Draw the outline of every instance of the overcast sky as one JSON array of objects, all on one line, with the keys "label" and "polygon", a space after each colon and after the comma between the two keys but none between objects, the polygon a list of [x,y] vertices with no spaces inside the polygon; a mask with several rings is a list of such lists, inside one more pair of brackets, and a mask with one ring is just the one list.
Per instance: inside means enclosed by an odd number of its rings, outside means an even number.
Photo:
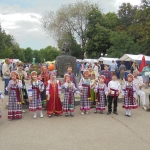
[{"label": "overcast sky", "polygon": [[[58,9],[62,4],[65,4],[70,3],[70,0],[0,0],[0,21],[2,28],[3,29],[8,33],[14,36],[15,39],[19,44],[21,48],[31,47],[33,49],[39,49],[44,48],[49,45],[54,46],[56,46],[56,42],[52,39],[48,37],[47,36],[45,32],[42,28],[41,26],[40,19],[42,15],[45,11],[54,10],[54,11]],[[92,2],[100,2],[101,6],[105,13],[115,11],[116,13],[120,5],[124,2],[129,2],[134,5],[139,5],[141,0],[89,0]],[[71,2],[75,2],[77,0],[71,0]]]}]

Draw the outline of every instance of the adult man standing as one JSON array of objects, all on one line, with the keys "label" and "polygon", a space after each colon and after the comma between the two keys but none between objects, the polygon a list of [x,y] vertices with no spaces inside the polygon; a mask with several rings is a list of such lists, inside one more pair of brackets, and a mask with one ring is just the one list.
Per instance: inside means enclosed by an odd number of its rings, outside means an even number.
[{"label": "adult man standing", "polygon": [[140,96],[141,100],[142,98],[143,108],[145,110],[147,110],[146,105],[145,107],[146,103],[146,95],[141,89],[143,86],[143,82],[142,78],[138,77],[139,72],[137,71],[139,70],[134,70],[133,73],[134,76],[133,83],[135,86],[137,95]]},{"label": "adult man standing", "polygon": [[118,73],[116,72],[118,69],[117,65],[114,60],[112,60],[112,63],[110,65],[110,69],[112,73]]},{"label": "adult man standing", "polygon": [[8,90],[7,92],[6,88],[8,85],[8,84],[10,77],[10,62],[9,58],[5,58],[5,62],[2,67],[2,71],[5,84],[4,87],[4,94],[7,95],[8,95]]}]

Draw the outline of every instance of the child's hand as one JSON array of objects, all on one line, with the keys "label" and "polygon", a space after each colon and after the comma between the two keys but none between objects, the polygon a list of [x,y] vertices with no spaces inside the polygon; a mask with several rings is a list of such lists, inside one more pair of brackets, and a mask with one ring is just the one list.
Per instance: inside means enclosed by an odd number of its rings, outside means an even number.
[{"label": "child's hand", "polygon": [[43,92],[43,90],[40,90],[40,92]]},{"label": "child's hand", "polygon": [[2,103],[4,99],[2,97],[1,101],[2,99]]},{"label": "child's hand", "polygon": [[112,91],[110,89],[108,93],[111,94]]},{"label": "child's hand", "polygon": [[31,97],[29,97],[29,100],[32,101],[34,99]]},{"label": "child's hand", "polygon": [[124,95],[122,95],[122,98],[124,98]]},{"label": "child's hand", "polygon": [[80,91],[80,95],[82,96],[83,95]]},{"label": "child's hand", "polygon": [[50,98],[50,95],[47,95],[47,102]]}]

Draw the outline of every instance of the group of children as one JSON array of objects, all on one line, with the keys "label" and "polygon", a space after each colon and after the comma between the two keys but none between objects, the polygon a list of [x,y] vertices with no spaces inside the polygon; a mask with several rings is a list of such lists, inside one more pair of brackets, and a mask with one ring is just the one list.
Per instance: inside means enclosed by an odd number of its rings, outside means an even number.
[{"label": "group of children", "polygon": [[[46,100],[46,107],[48,117],[52,117],[52,115],[60,116],[64,111],[67,118],[70,112],[70,116],[74,117],[74,103],[75,105],[74,93],[79,94],[80,96],[80,109],[82,115],[87,114],[93,105],[94,100],[96,104],[94,113],[98,113],[99,110],[102,115],[106,107],[106,98],[108,98],[108,110],[107,115],[111,114],[112,110],[112,102],[114,103],[113,110],[114,114],[118,115],[117,110],[117,103],[119,94],[122,93],[123,101],[123,106],[126,110],[125,116],[131,116],[131,109],[138,108],[136,100],[135,88],[133,84],[133,75],[131,74],[128,75],[128,79],[125,83],[122,89],[120,84],[117,80],[117,76],[114,74],[112,74],[112,79],[107,86],[106,82],[107,82],[106,78],[103,74],[97,79],[95,79],[95,75],[91,68],[93,67],[89,65],[89,69],[83,72],[83,76],[78,85],[76,84],[74,75],[72,72],[72,66],[68,66],[67,72],[64,76],[64,82],[62,86],[60,81],[56,79],[56,76],[55,72],[51,72],[47,76],[48,72],[44,68],[41,78],[41,80],[39,80],[37,71],[32,71],[30,75],[31,75],[31,80],[28,88],[29,110],[30,111],[34,112],[34,118],[38,117],[35,111],[40,110],[40,117],[43,118],[42,107],[43,94]],[[11,78],[8,85],[7,90],[9,91],[8,110],[8,119],[12,120],[13,119],[22,119],[22,97],[21,92],[25,84],[20,79],[17,72],[13,71],[10,76]],[[64,97],[63,108],[60,98],[61,90],[64,90]],[[4,98],[0,91],[0,99]],[[0,112],[0,118],[1,116],[1,110]]]}]

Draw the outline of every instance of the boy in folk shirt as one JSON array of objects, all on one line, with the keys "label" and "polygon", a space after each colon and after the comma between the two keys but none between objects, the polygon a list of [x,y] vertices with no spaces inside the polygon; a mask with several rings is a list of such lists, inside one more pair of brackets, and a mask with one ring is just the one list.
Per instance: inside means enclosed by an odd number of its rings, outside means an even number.
[{"label": "boy in folk shirt", "polygon": [[107,115],[111,114],[112,110],[112,102],[114,99],[114,103],[113,112],[114,114],[118,115],[117,111],[117,107],[118,97],[120,93],[121,89],[121,85],[120,84],[117,80],[117,76],[114,72],[114,74],[112,74],[112,79],[108,84],[108,90],[109,94],[108,99],[108,111]]}]

